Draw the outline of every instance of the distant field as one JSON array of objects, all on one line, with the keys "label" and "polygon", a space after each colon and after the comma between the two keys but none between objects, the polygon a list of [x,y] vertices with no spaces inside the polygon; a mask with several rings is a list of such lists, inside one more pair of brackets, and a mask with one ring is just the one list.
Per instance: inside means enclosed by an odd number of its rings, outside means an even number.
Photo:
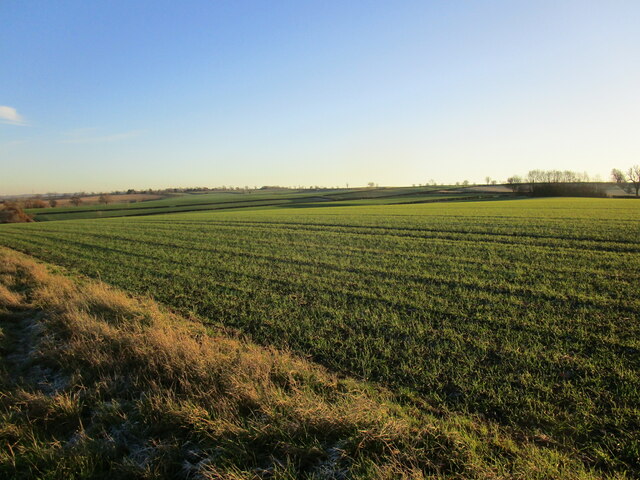
[{"label": "distant field", "polygon": [[167,198],[124,203],[115,201],[109,204],[83,204],[76,207],[66,205],[53,208],[25,210],[37,221],[49,221],[150,215],[167,213],[262,207],[269,206],[326,203],[332,202],[343,205],[408,203],[418,201],[432,201],[455,200],[467,198],[492,197],[492,194],[460,193],[453,195],[433,193],[436,187],[400,187],[396,188],[384,188],[337,190],[321,190],[316,192],[304,191],[263,192],[259,191],[172,195]]},{"label": "distant field", "polygon": [[[437,411],[449,410],[491,419],[542,444],[564,449],[586,464],[603,471],[640,472],[640,204],[632,200],[590,199],[539,199],[325,207],[310,201],[311,208],[274,208],[248,211],[240,210],[0,226],[0,243],[134,292],[150,295],[180,311],[247,334],[258,343],[293,349],[334,369],[389,386],[404,400]],[[357,200],[343,195],[341,202]]]},{"label": "distant field", "polygon": [[169,197],[146,201],[124,202],[114,202],[107,204],[82,204],[76,207],[67,205],[59,207],[43,209],[29,209],[25,211],[34,216],[36,221],[43,221],[67,219],[98,218],[106,216],[123,216],[178,211],[192,207],[243,202],[257,202],[261,200],[277,200],[281,198],[288,198],[288,196],[280,194],[271,194],[214,193],[210,194],[197,194],[175,195]]}]

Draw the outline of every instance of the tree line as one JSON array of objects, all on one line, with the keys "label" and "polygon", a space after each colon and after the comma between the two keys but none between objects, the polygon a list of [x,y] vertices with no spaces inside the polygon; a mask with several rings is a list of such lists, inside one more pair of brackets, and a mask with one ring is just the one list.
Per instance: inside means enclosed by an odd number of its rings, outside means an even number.
[{"label": "tree line", "polygon": [[[593,181],[586,172],[578,172],[567,170],[543,170],[537,169],[528,171],[527,176],[514,175],[508,178],[506,183],[515,192],[526,193],[536,196],[607,196],[607,186],[599,180]],[[611,179],[627,193],[635,193],[638,198],[640,191],[640,166],[636,165],[624,172],[619,169],[614,168],[611,173]]]},{"label": "tree line", "polygon": [[530,170],[524,178],[518,175],[511,176],[507,179],[507,183],[512,185],[517,184],[530,183],[528,184],[545,183],[569,183],[590,182],[591,178],[587,172],[576,172],[568,170],[537,170]]}]

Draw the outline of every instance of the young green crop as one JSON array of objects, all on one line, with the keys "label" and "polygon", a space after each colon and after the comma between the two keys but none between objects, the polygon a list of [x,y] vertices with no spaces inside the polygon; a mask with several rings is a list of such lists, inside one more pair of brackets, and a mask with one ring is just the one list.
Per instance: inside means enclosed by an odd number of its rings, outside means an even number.
[{"label": "young green crop", "polygon": [[0,243],[139,293],[148,294],[179,310],[250,335],[254,341],[307,354],[331,368],[388,385],[411,401],[420,401],[438,409],[448,409],[488,417],[530,437],[541,438],[574,452],[588,465],[605,470],[640,472],[640,317],[640,205],[632,200],[582,199],[539,199],[507,201],[404,205],[296,208],[174,214],[145,217],[13,225],[0,227]]}]

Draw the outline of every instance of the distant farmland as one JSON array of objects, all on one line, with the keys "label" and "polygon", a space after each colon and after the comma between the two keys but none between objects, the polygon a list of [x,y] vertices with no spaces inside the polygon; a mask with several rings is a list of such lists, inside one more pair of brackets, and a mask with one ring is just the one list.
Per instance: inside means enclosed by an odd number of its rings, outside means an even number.
[{"label": "distant farmland", "polygon": [[500,195],[490,191],[485,193],[471,192],[456,192],[449,187],[403,187],[393,188],[385,187],[347,190],[333,189],[321,189],[317,191],[301,191],[289,190],[273,192],[254,191],[250,193],[235,192],[185,194],[175,194],[163,199],[126,203],[114,201],[124,196],[113,196],[114,202],[109,204],[82,204],[78,206],[60,206],[52,208],[34,208],[25,210],[37,221],[49,221],[151,215],[169,213],[214,210],[258,208],[287,205],[312,205],[328,203],[335,205],[410,203],[485,198],[493,198]]},{"label": "distant farmland", "polygon": [[[401,401],[442,413],[450,411],[497,423],[520,437],[539,439],[543,445],[569,452],[588,466],[603,472],[640,471],[640,206],[633,200],[589,199],[548,199],[357,206],[358,199],[338,196],[330,207],[311,200],[292,206],[292,198],[260,199],[257,194],[250,209],[1,226],[0,243],[140,295],[144,294],[207,323],[249,336],[253,341],[302,353],[334,370],[390,387]],[[157,208],[189,209],[160,199]],[[83,213],[69,209],[55,214],[72,218]]]}]

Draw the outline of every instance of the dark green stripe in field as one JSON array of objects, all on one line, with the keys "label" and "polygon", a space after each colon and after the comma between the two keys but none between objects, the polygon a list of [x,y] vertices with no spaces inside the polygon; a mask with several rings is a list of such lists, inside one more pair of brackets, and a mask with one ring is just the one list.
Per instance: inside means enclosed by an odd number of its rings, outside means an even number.
[{"label": "dark green stripe in field", "polygon": [[484,415],[527,435],[565,446],[587,464],[605,470],[640,472],[640,297],[640,203],[627,200],[573,199],[543,199],[439,204],[297,208],[162,215],[146,217],[1,226],[0,243],[102,279],[136,293],[148,294],[165,303],[210,322],[240,329],[262,344],[283,346],[308,355],[335,369],[386,384],[400,392],[420,397],[433,406]]}]

